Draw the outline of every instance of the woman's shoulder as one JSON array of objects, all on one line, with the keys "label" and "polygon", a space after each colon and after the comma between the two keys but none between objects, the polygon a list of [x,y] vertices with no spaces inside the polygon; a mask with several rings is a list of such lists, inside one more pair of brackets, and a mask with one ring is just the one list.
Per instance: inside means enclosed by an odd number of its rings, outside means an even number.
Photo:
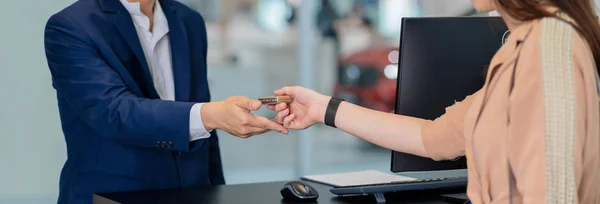
[{"label": "woman's shoulder", "polygon": [[533,54],[542,58],[542,61],[553,61],[568,60],[579,63],[579,65],[594,66],[593,55],[589,46],[584,37],[580,34],[576,28],[576,24],[567,15],[559,15],[556,17],[547,17],[530,22],[530,30],[526,37],[521,43],[523,43],[522,53],[530,55]]},{"label": "woman's shoulder", "polygon": [[526,84],[533,83],[546,86],[549,83],[567,83],[563,85],[584,82],[586,90],[596,90],[595,81],[595,73],[596,68],[593,55],[589,46],[586,41],[579,33],[574,24],[567,20],[555,17],[548,17],[531,21],[516,29],[518,40],[519,53],[516,59],[515,80],[515,84]]}]

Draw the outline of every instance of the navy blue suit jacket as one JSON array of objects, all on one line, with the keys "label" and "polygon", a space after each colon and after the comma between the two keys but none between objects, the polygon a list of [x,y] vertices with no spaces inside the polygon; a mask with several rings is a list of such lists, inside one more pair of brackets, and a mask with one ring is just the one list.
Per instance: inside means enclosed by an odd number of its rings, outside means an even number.
[{"label": "navy blue suit jacket", "polygon": [[92,193],[175,188],[224,184],[217,134],[213,130],[211,138],[189,143],[189,113],[194,102],[206,102],[210,100],[206,65],[207,45],[205,24],[201,15],[180,3],[173,0],[159,0],[168,20],[174,75],[176,101],[162,101],[155,90],[145,57],[132,20],[129,13],[118,0],[80,0],[49,18],[45,30],[45,50],[52,77],[52,85],[56,90],[61,122],[66,142],[68,156],[60,177],[60,191],[58,203],[91,203]]}]

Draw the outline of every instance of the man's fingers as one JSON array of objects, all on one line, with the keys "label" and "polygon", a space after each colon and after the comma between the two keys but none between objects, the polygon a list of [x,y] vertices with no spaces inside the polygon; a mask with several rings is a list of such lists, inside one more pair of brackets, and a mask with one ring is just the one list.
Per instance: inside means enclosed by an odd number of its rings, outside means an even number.
[{"label": "man's fingers", "polygon": [[248,129],[250,132],[248,136],[246,137],[250,137],[255,135],[259,135],[269,131],[270,130],[262,128],[256,127],[248,127]]},{"label": "man's fingers", "polygon": [[259,110],[262,104],[259,100],[251,100],[249,99],[248,103],[247,101],[248,106],[248,110],[254,111]]},{"label": "man's fingers", "polygon": [[283,121],[283,125],[285,128],[289,128],[291,125],[291,124],[295,117],[295,114],[291,114],[287,116],[286,116]]},{"label": "man's fingers", "polygon": [[234,99],[234,104],[240,107],[250,111],[254,111],[259,110],[262,104],[261,102],[257,100],[253,100],[245,97],[237,97],[235,101]]},{"label": "man's fingers", "polygon": [[255,116],[255,119],[251,122],[251,126],[265,129],[270,130],[274,130],[284,134],[287,134],[288,132],[289,131],[280,124],[276,122],[263,117],[257,116]]},{"label": "man's fingers", "polygon": [[276,105],[268,105],[268,109],[273,110],[275,110]]}]

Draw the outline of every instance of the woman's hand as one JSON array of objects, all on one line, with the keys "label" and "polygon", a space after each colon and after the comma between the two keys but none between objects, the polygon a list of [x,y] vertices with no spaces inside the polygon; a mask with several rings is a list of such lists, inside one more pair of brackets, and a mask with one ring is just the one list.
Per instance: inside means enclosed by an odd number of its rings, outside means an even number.
[{"label": "woman's hand", "polygon": [[277,112],[277,116],[275,120],[286,128],[299,130],[308,128],[316,123],[323,122],[326,109],[331,97],[323,95],[315,91],[301,87],[295,86],[293,87],[284,87],[281,89],[274,92],[277,95],[287,95],[293,97],[293,101],[289,105],[285,103],[281,103],[276,105],[269,105],[268,108]]},{"label": "woman's hand", "polygon": [[[424,157],[429,157],[422,140],[422,125],[427,125],[433,123],[432,121],[377,111],[365,108],[346,102],[342,102],[338,108],[336,115],[335,124],[338,129],[380,146],[397,151],[416,155]],[[274,120],[278,123],[289,129],[305,129],[315,124],[324,121],[325,113],[331,97],[320,94],[312,90],[301,87],[285,87],[274,92],[277,95],[288,95],[294,98],[290,104],[282,103],[275,105],[270,105],[268,108],[277,112],[277,116]],[[444,127],[444,130],[435,130],[439,132],[449,132],[461,126],[449,126],[445,124],[440,124],[432,127]]]}]

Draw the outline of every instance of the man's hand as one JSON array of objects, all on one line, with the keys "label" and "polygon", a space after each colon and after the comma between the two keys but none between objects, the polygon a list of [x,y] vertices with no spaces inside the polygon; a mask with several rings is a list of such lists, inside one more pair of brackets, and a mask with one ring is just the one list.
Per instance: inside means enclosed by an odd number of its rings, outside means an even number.
[{"label": "man's hand", "polygon": [[251,111],[255,111],[260,109],[262,104],[257,100],[252,100],[242,96],[234,96],[222,101],[205,103],[202,108],[201,115],[204,125],[207,130],[219,129],[238,137],[245,138],[272,130],[274,130],[284,134],[288,134],[288,130],[278,123],[269,119],[252,114]]}]

